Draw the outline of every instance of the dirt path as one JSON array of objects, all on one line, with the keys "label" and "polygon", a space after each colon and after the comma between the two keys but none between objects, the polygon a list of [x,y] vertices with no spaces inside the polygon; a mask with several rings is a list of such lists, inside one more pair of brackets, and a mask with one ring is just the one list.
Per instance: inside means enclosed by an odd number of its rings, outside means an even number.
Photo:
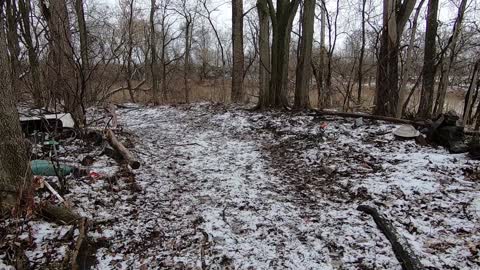
[{"label": "dirt path", "polygon": [[[141,158],[144,167],[137,171],[136,180],[142,189],[141,193],[121,198],[123,214],[114,213],[120,220],[114,231],[112,245],[98,252],[104,267],[114,264],[121,268],[141,266],[175,268],[217,269],[228,266],[241,269],[360,269],[365,268],[400,269],[389,244],[370,218],[354,210],[359,203],[375,204],[394,217],[405,215],[393,221],[412,243],[427,266],[446,266],[463,247],[443,247],[442,254],[427,259],[428,252],[439,252],[425,248],[426,242],[438,239],[437,230],[447,229],[446,237],[457,238],[454,224],[431,225],[436,221],[424,221],[425,216],[441,219],[433,208],[443,200],[453,204],[469,200],[456,195],[435,200],[431,194],[442,188],[437,179],[455,178],[453,186],[468,186],[459,179],[464,162],[461,157],[451,157],[443,151],[421,149],[411,143],[393,142],[389,132],[394,126],[375,125],[353,130],[348,122],[330,122],[325,129],[320,128],[321,121],[304,116],[286,118],[279,114],[258,114],[201,105],[191,107],[126,110],[120,111],[121,124],[136,135],[134,152]],[[478,227],[453,211],[441,215],[465,219],[471,240],[477,239]],[[434,200],[428,205],[422,205],[418,200],[427,199]],[[473,194],[478,194],[478,185],[474,185]],[[411,155],[419,155],[418,160],[410,160]],[[436,176],[431,177],[434,168]],[[413,232],[409,226],[416,226]],[[424,231],[430,226],[430,233]]]}]

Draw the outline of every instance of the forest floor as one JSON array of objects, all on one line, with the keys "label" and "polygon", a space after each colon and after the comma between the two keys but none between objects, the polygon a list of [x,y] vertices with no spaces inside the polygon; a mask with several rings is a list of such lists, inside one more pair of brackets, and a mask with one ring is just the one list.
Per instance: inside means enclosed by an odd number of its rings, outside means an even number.
[{"label": "forest floor", "polygon": [[[133,106],[118,110],[119,120],[132,152],[140,159],[142,166],[135,171],[135,176],[124,177],[112,182],[104,179],[120,170],[116,162],[105,156],[95,156],[96,160],[91,169],[101,175],[100,179],[69,179],[70,193],[65,196],[75,211],[97,223],[87,234],[98,243],[95,253],[97,269],[255,269],[401,269],[390,244],[370,216],[355,209],[359,204],[373,205],[388,218],[420,258],[423,265],[429,269],[478,269],[480,265],[480,181],[479,162],[470,160],[463,154],[452,155],[442,148],[422,147],[411,141],[397,141],[390,132],[398,126],[364,119],[364,125],[356,128],[352,119],[316,117],[307,115],[277,112],[251,112],[235,107],[207,104],[192,105],[149,107]],[[61,261],[72,244],[63,237],[73,227],[28,219],[17,236],[18,241],[30,241],[25,253],[34,269],[42,269],[56,261]],[[64,155],[77,163],[87,154],[94,155],[91,146],[80,140],[76,140],[63,148]],[[0,253],[0,270],[7,265],[7,254]],[[2,226],[15,223],[7,219]]]}]

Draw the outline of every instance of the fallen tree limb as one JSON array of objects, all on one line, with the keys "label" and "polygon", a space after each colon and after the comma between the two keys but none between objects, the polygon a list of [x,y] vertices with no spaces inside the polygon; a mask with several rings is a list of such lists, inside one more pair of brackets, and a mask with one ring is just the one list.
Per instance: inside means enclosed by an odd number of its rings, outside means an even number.
[{"label": "fallen tree limb", "polygon": [[378,227],[390,242],[395,255],[401,265],[403,270],[419,270],[423,268],[419,259],[410,248],[406,240],[401,237],[391,223],[384,217],[374,208],[370,206],[364,205],[357,206],[357,210],[361,211],[372,216],[374,220]]},{"label": "fallen tree limb", "polygon": [[72,225],[77,223],[81,218],[81,217],[76,214],[70,209],[63,207],[56,206],[51,204],[48,204],[41,207],[40,214],[46,218],[55,222],[63,224]]},{"label": "fallen tree limb", "polygon": [[[425,121],[416,121],[391,117],[382,116],[369,114],[365,113],[350,113],[346,112],[326,111],[319,111],[315,110],[314,113],[308,115],[315,116],[335,116],[349,118],[361,118],[375,120],[384,121],[399,124],[407,124],[412,125],[416,127],[425,127],[426,125]],[[480,131],[468,130],[464,130],[464,134],[473,136],[474,135],[480,135]]]},{"label": "fallen tree limb", "polygon": [[[124,87],[123,86],[119,87],[110,91],[102,98],[102,100],[106,100],[115,94],[119,92],[124,90],[128,90],[128,87]],[[131,91],[147,91],[149,90],[142,89],[138,89],[146,82],[145,78],[144,80],[140,81],[137,85],[132,88]]]},{"label": "fallen tree limb", "polygon": [[315,111],[314,113],[309,115],[316,116],[336,116],[348,118],[362,118],[367,119],[384,121],[393,123],[404,124],[409,124],[415,126],[423,127],[425,125],[424,121],[415,121],[404,119],[375,115],[364,113],[350,113],[346,112],[328,111]]},{"label": "fallen tree limb", "polygon": [[129,150],[118,140],[111,129],[106,129],[105,133],[108,141],[113,148],[119,152],[127,163],[134,169],[138,169],[140,166],[140,162],[136,160]]},{"label": "fallen tree limb", "polygon": [[79,262],[79,256],[82,246],[86,246],[85,245],[84,241],[86,241],[86,232],[87,222],[86,218],[82,218],[79,223],[79,235],[76,242],[75,249],[73,252],[71,260],[71,268],[72,270],[76,270],[80,269],[81,262]]}]

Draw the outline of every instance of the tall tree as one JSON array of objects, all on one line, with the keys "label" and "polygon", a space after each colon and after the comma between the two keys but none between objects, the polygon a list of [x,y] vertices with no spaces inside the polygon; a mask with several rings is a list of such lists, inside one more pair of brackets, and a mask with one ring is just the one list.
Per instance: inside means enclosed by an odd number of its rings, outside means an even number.
[{"label": "tall tree", "polygon": [[324,1],[325,0],[321,0],[320,7],[320,47],[318,68],[314,63],[312,66],[313,71],[316,81],[318,99],[317,97],[318,108],[322,108],[327,107],[331,99],[329,94],[326,90],[326,65],[325,61],[327,57],[326,40],[326,7]]},{"label": "tall tree", "polygon": [[383,7],[383,29],[381,34],[380,49],[378,55],[377,73],[376,94],[376,102],[374,112],[375,114],[391,116],[395,116],[399,97],[398,89],[398,63],[400,44],[400,38],[411,13],[415,7],[416,0],[384,0]]},{"label": "tall tree", "polygon": [[447,88],[448,88],[450,71],[455,59],[456,55],[456,47],[459,38],[466,7],[467,0],[462,0],[458,9],[457,17],[454,24],[452,34],[448,42],[447,47],[445,51],[448,55],[445,59],[441,64],[441,76],[434,108],[434,115],[438,115],[443,112],[446,94]]},{"label": "tall tree", "polygon": [[43,106],[44,102],[42,94],[42,86],[38,56],[36,46],[33,41],[31,27],[31,0],[18,0],[19,11],[20,19],[20,26],[21,34],[23,38],[27,52],[31,76],[31,82],[32,94],[34,102],[35,107],[39,108]]},{"label": "tall tree", "polygon": [[50,1],[42,0],[41,3],[42,12],[47,22],[48,30],[49,51],[48,62],[48,69],[50,88],[56,98],[63,100],[65,111],[71,113],[77,124],[84,123],[85,119],[81,101],[76,87],[72,85],[72,80],[75,76],[75,72],[74,67],[75,65],[73,57],[74,56],[69,17],[67,7],[65,0],[52,0]]},{"label": "tall tree", "polygon": [[439,0],[429,0],[428,5],[426,23],[424,58],[423,79],[423,83],[417,117],[424,118],[429,118],[432,112],[434,88],[436,71],[435,58],[437,54],[436,49],[436,40],[438,24],[437,17],[438,12]]},{"label": "tall tree", "polygon": [[366,4],[367,0],[362,0],[361,19],[361,36],[362,34],[361,43],[360,54],[359,58],[358,77],[358,87],[357,98],[357,102],[360,106],[361,103],[363,78],[363,64],[365,51],[366,41],[366,30],[365,26],[366,22],[365,18],[366,14]]},{"label": "tall tree", "polygon": [[463,120],[464,124],[470,124],[471,114],[473,110],[473,105],[475,101],[474,98],[474,93],[475,91],[478,95],[478,90],[480,78],[480,58],[479,58],[474,65],[469,85],[469,88],[465,96],[464,108],[463,113]]},{"label": "tall tree", "polygon": [[242,101],[243,95],[243,81],[244,59],[243,34],[243,0],[232,0],[232,46],[233,56],[232,79],[232,85],[231,96],[232,102],[238,102]]},{"label": "tall tree", "polygon": [[189,7],[186,0],[183,0],[180,9],[182,9],[176,12],[183,17],[184,21],[184,41],[185,39],[184,62],[183,74],[185,97],[185,102],[188,103],[190,102],[190,88],[188,80],[190,69],[192,38],[193,40],[193,25],[195,18],[197,14],[196,9],[196,5],[193,9]]},{"label": "tall tree", "polygon": [[18,31],[17,1],[13,0],[6,0],[6,13],[7,35],[8,47],[10,58],[10,66],[12,70],[12,75],[11,82],[14,89],[18,90],[19,85],[19,81],[16,75],[20,73],[20,60],[19,62],[20,51]]},{"label": "tall tree", "polygon": [[259,88],[260,92],[259,97],[259,103],[260,107],[263,106],[265,101],[268,100],[270,75],[270,43],[269,45],[270,32],[269,13],[267,1],[265,0],[257,0],[257,9],[259,21],[259,35],[258,39],[259,53]]},{"label": "tall tree", "polygon": [[303,15],[301,19],[302,29],[302,33],[299,42],[300,49],[296,73],[296,84],[294,106],[297,109],[305,109],[310,107],[309,98],[309,87],[311,79],[311,63],[313,40],[313,36],[314,28],[313,30],[315,11],[315,0],[305,0],[303,7]]},{"label": "tall tree", "polygon": [[9,59],[6,41],[5,26],[5,21],[3,16],[5,0],[0,0],[0,64],[3,68],[0,68],[0,139],[0,177],[0,210],[8,210],[14,207],[20,198],[22,198],[25,191],[28,190],[31,182],[31,172],[29,166],[25,142],[23,136],[20,126],[18,113],[15,104],[15,98],[16,94],[12,88],[10,71],[4,67],[9,67]]},{"label": "tall tree", "polygon": [[133,75],[134,71],[133,62],[134,38],[133,27],[134,10],[134,6],[135,0],[128,0],[127,6],[125,8],[128,15],[126,28],[127,32],[127,60],[126,58],[127,64],[127,86],[129,93],[131,101],[135,103],[135,96],[133,91],[132,80]]},{"label": "tall tree", "polygon": [[[206,13],[204,16],[208,21],[215,35],[215,37],[217,41],[221,56],[222,66],[222,95],[224,102],[225,100],[225,95],[226,97],[225,90],[225,76],[226,60],[224,47],[221,40],[219,33],[213,22],[211,13],[215,10],[210,10],[207,4],[207,0],[203,0],[202,4]],[[242,79],[242,83],[243,85],[243,81]]]},{"label": "tall tree", "polygon": [[78,87],[77,91],[78,95],[77,102],[83,105],[88,88],[89,74],[90,70],[89,51],[88,35],[86,21],[85,22],[84,1],[82,0],[75,0],[75,9],[78,27],[79,31],[80,45],[80,57],[81,61],[77,64],[78,68],[77,69]]},{"label": "tall tree", "polygon": [[272,27],[271,61],[271,67],[269,89],[268,93],[262,101],[261,107],[284,107],[288,106],[286,83],[287,82],[290,41],[290,36],[292,28],[292,25],[300,0],[282,1],[277,1],[275,7],[272,0],[267,1]]},{"label": "tall tree", "polygon": [[155,25],[156,0],[151,0],[150,13],[149,19],[150,23],[150,41],[151,59],[150,68],[152,83],[153,101],[155,105],[159,105],[159,81],[158,76],[157,45],[157,39]]},{"label": "tall tree", "polygon": [[420,12],[425,0],[421,0],[419,4],[416,9],[410,33],[410,37],[402,72],[402,77],[399,88],[399,101],[397,105],[397,113],[396,117],[401,118],[403,114],[404,108],[409,104],[405,104],[408,102],[407,99],[406,87],[412,72],[413,53],[415,40],[418,26],[418,20]]}]

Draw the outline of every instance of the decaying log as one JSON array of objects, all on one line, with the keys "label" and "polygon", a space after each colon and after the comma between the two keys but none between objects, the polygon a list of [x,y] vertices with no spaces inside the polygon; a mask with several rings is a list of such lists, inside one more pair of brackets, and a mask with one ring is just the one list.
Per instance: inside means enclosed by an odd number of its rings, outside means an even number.
[{"label": "decaying log", "polygon": [[51,220],[54,222],[62,224],[72,225],[77,223],[81,218],[81,217],[76,214],[70,209],[49,204],[46,205],[41,207],[40,212],[40,214],[49,220]]},{"label": "decaying log", "polygon": [[111,146],[121,154],[125,161],[127,161],[130,166],[134,169],[138,169],[140,166],[140,162],[137,161],[131,153],[115,136],[112,130],[110,129],[106,129],[105,133],[107,139]]},{"label": "decaying log", "polygon": [[374,208],[370,206],[364,205],[357,206],[357,210],[361,211],[372,216],[374,220],[378,227],[390,242],[395,255],[401,265],[403,270],[417,270],[424,269],[418,257],[414,253],[408,245],[407,241],[401,237],[391,223],[384,217]]}]

